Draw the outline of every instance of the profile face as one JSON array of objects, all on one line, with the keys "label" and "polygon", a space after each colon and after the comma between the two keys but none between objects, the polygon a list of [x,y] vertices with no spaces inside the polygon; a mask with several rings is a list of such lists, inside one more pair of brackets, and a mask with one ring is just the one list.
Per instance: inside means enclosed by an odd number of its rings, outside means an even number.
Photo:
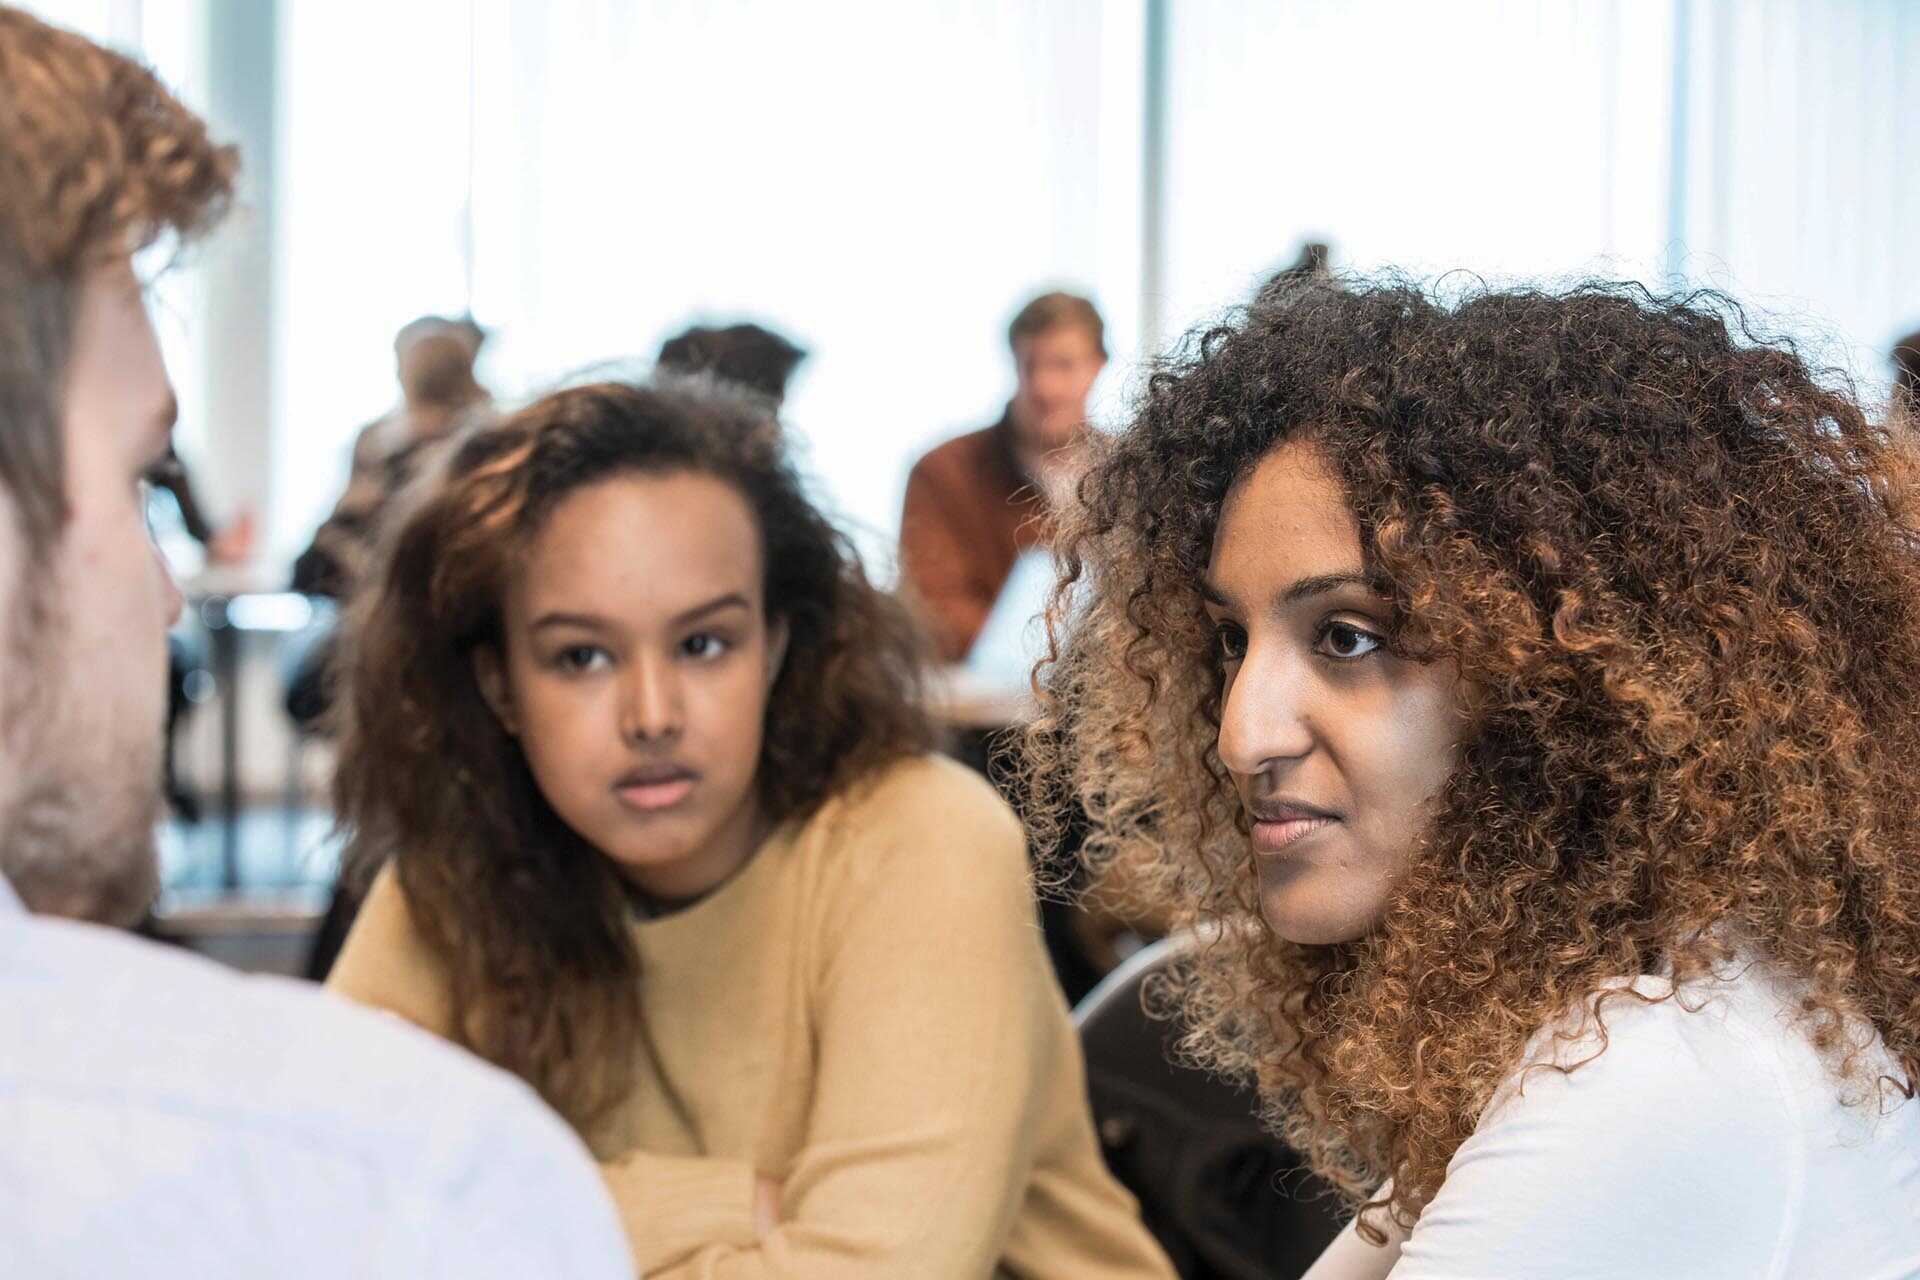
[{"label": "profile face", "polygon": [[1432,803],[1453,769],[1466,726],[1453,663],[1416,663],[1388,651],[1389,607],[1368,583],[1357,522],[1334,472],[1316,446],[1296,439],[1273,451],[1229,491],[1215,536],[1205,587],[1226,681],[1217,749],[1250,820],[1262,912],[1277,936],[1302,945],[1323,945],[1357,940],[1375,928],[1430,819]]},{"label": "profile face", "polygon": [[498,718],[520,746],[536,783],[558,815],[640,889],[662,899],[688,899],[714,888],[751,853],[760,835],[756,785],[768,695],[784,651],[784,628],[766,617],[759,532],[751,508],[733,486],[705,474],[617,476],[582,488],[560,501],[522,558],[504,601],[505,655],[479,655],[475,671]]},{"label": "profile face", "polygon": [[[153,832],[158,813],[161,746],[165,713],[166,632],[180,614],[181,598],[149,535],[143,480],[168,454],[176,406],[140,284],[127,257],[97,265],[81,281],[63,400],[67,521],[47,562],[20,567],[35,578],[46,611],[8,641],[6,689],[0,690],[7,771],[0,846],[6,872],[26,902],[37,911],[120,924],[139,918],[158,888]],[[31,616],[24,595],[36,585],[22,575],[10,587],[12,616]]]}]

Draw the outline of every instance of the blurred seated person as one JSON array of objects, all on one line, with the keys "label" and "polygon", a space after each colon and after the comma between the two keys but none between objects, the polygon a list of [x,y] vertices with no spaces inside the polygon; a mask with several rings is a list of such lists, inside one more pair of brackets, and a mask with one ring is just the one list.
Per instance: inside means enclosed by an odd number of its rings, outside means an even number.
[{"label": "blurred seated person", "polygon": [[809,353],[784,337],[751,322],[718,328],[695,325],[664,342],[656,359],[658,367],[678,373],[709,373],[720,380],[745,388],[767,398],[776,410],[782,405],[792,373]]},{"label": "blurred seated person", "polygon": [[[392,411],[362,428],[355,439],[349,483],[333,511],[316,532],[310,546],[295,561],[291,586],[296,592],[346,601],[370,559],[381,516],[393,496],[415,475],[435,446],[451,437],[459,426],[489,412],[493,399],[475,378],[474,365],[486,334],[471,320],[424,316],[404,325],[395,338],[396,367],[403,400]],[[297,655],[286,699],[288,713],[302,730],[315,730],[329,704],[324,675],[331,648],[330,637],[324,637],[307,652]]]},{"label": "blurred seated person", "polygon": [[[1052,577],[1050,564],[1034,564],[1050,535],[1050,512],[1070,491],[1079,469],[1088,395],[1106,360],[1103,319],[1089,299],[1054,291],[1028,301],[1007,329],[1016,377],[1015,394],[996,423],[942,444],[919,460],[909,474],[900,532],[901,591],[920,616],[939,658],[951,664],[969,660],[987,678],[1023,684],[1024,613],[1038,612]],[[1070,1000],[1078,1001],[1112,968],[1111,939],[1120,926],[1097,923],[1079,904],[1048,893],[1041,902],[1042,931],[1057,977]],[[958,757],[1003,785],[1007,781],[993,765],[995,734],[987,731],[957,732],[950,745]],[[1075,895],[1086,886],[1077,879],[1069,888]]]},{"label": "blurred seated person", "polygon": [[1920,417],[1920,331],[1915,331],[1895,343],[1891,355],[1895,372],[1893,392],[1893,404],[1896,411],[1903,411],[1911,417]]},{"label": "blurred seated person", "polygon": [[293,590],[345,600],[366,564],[379,515],[389,498],[416,470],[424,451],[447,436],[471,415],[491,405],[491,397],[475,378],[474,365],[485,334],[473,322],[425,315],[402,327],[395,339],[396,368],[403,399],[392,411],[363,427],[355,438],[349,482],[337,505],[294,566]]},{"label": "blurred seated person", "polygon": [[176,452],[170,447],[166,455],[150,472],[149,480],[156,493],[165,493],[177,509],[181,526],[190,537],[204,548],[207,565],[225,567],[243,563],[252,555],[254,524],[252,511],[244,511],[225,527],[216,530],[208,519],[195,493],[189,473]]},{"label": "blurred seated person", "polygon": [[908,478],[900,539],[902,589],[920,612],[942,659],[957,663],[967,657],[1021,554],[1044,544],[1049,532],[1049,510],[1069,493],[1081,466],[1079,444],[1086,430],[1086,400],[1106,361],[1103,319],[1089,299],[1053,291],[1026,303],[1007,331],[1016,373],[1016,393],[997,422],[942,444],[916,462]]},{"label": "blurred seated person", "polygon": [[[244,512],[223,529],[215,530],[195,494],[187,468],[171,446],[148,474],[154,502],[171,502],[183,532],[204,548],[208,567],[226,567],[244,562],[251,554],[253,538],[252,512]],[[206,664],[192,641],[175,632],[168,632],[169,694],[163,770],[165,799],[176,814],[190,823],[200,820],[199,802],[180,783],[176,766],[175,739],[179,723],[192,701],[188,691],[190,676]]]}]

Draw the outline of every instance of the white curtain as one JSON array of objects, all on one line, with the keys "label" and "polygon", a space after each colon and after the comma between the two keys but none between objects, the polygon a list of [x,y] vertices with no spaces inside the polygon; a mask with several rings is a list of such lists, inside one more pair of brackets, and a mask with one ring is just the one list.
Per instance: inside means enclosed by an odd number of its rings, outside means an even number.
[{"label": "white curtain", "polygon": [[1308,238],[1331,242],[1337,264],[1366,270],[1395,265],[1423,275],[1461,268],[1491,277],[1566,274],[1590,266],[1638,277],[1657,261],[1664,234],[1673,24],[1670,4],[1551,0],[1436,5],[1407,0],[1354,4],[1325,0],[1280,5],[1250,1],[1173,7],[1168,73],[1165,311],[1171,334],[1246,296],[1254,284]]},{"label": "white curtain", "polygon": [[1853,368],[1870,388],[1882,391],[1891,373],[1885,359],[1894,341],[1920,325],[1920,6],[1906,0],[1851,0],[1816,4],[1761,0],[1695,0],[1683,7],[1685,187],[1674,215],[1683,251],[1678,264],[1692,279],[1727,287],[1769,314],[1777,327],[1801,331],[1822,353]]},{"label": "white curtain", "polygon": [[[811,349],[788,414],[832,500],[887,548],[909,459],[944,434],[988,421],[1010,389],[1002,328],[1027,293],[1053,283],[1091,291],[1107,312],[1115,360],[1097,395],[1099,417],[1117,418],[1135,379],[1141,333],[1175,334],[1237,301],[1308,238],[1330,240],[1345,265],[1557,278],[1586,273],[1723,285],[1796,330],[1837,335],[1839,354],[1879,389],[1889,340],[1920,322],[1920,167],[1912,108],[1920,78],[1920,7],[1902,0],[1205,0],[1167,0],[1159,223],[1143,221],[1147,0],[859,0],[816,6],[751,0],[334,0],[281,4],[274,302],[273,547],[295,548],[338,488],[349,433],[392,401],[391,332],[414,314],[468,307],[497,332],[483,373],[511,397],[596,360],[649,356],[665,334],[692,320],[760,319]],[[151,33],[159,16],[193,0],[62,0]],[[1159,292],[1140,297],[1144,254]]]},{"label": "white curtain", "polygon": [[594,361],[651,356],[664,336],[692,321],[760,320],[812,351],[794,385],[787,416],[830,500],[859,527],[883,574],[910,459],[943,435],[988,423],[1012,389],[1004,326],[1030,291],[1055,284],[1092,292],[1112,324],[1117,370],[1137,356],[1140,6],[1133,3],[915,0],[786,6],[737,0],[547,3],[534,0],[416,3],[285,5],[281,395],[278,502],[292,529],[311,524],[336,482],[348,432],[392,399],[389,336],[409,315],[467,305],[496,333],[483,371],[499,390],[520,395]]},{"label": "white curtain", "polygon": [[1426,275],[1462,268],[1491,278],[1602,273],[1660,283],[1711,283],[1755,303],[1769,327],[1797,332],[1883,389],[1890,340],[1920,324],[1920,143],[1913,106],[1920,89],[1920,7],[1904,0],[1477,0],[1440,5],[1408,0],[1217,0],[1171,6],[1167,102],[1168,187],[1160,304],[1167,332],[1176,333],[1244,296],[1306,238],[1331,240],[1337,260],[1364,270],[1392,264]]},{"label": "white curtain", "polygon": [[272,493],[268,534],[275,552],[296,553],[342,490],[353,432],[398,399],[391,340],[400,326],[421,313],[460,313],[467,305],[467,248],[463,240],[469,169],[470,10],[466,0],[332,0],[281,4],[274,288]]}]

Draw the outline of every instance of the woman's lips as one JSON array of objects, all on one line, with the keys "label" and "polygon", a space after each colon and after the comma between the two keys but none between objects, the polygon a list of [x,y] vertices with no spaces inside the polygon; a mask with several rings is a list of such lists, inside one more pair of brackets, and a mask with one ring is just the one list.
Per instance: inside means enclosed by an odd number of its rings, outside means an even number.
[{"label": "woman's lips", "polygon": [[651,813],[673,808],[688,798],[697,779],[690,770],[648,770],[624,776],[615,786],[615,794],[622,804],[638,812]]},{"label": "woman's lips", "polygon": [[1336,814],[1301,801],[1269,797],[1250,802],[1248,807],[1252,822],[1250,834],[1256,852],[1275,855],[1287,852],[1300,842],[1340,820]]},{"label": "woman's lips", "polygon": [[1256,821],[1251,828],[1252,843],[1258,852],[1269,854],[1281,854],[1321,830],[1334,824],[1338,819],[1327,817],[1310,817],[1303,816],[1271,821]]}]

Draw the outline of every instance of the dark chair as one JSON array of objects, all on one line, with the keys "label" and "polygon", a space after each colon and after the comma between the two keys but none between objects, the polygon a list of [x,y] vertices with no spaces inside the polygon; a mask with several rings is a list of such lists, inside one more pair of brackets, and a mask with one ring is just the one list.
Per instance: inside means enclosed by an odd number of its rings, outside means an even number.
[{"label": "dark chair", "polygon": [[197,824],[203,816],[198,796],[185,787],[179,777],[176,760],[178,735],[183,717],[208,696],[212,678],[207,670],[206,657],[200,646],[184,634],[170,632],[167,638],[169,666],[169,690],[163,761],[163,794],[175,814],[187,824]]},{"label": "dark chair", "polygon": [[1307,1171],[1299,1155],[1258,1123],[1253,1091],[1173,1061],[1174,1025],[1148,1016],[1141,1001],[1144,985],[1192,943],[1177,936],[1147,946],[1110,975],[1074,1010],[1085,1054],[1094,1115],[1105,1156],[1116,1177],[1138,1198],[1145,1220],[1185,1280],[1293,1280],[1303,1274],[1340,1230],[1346,1216],[1337,1194]]}]

